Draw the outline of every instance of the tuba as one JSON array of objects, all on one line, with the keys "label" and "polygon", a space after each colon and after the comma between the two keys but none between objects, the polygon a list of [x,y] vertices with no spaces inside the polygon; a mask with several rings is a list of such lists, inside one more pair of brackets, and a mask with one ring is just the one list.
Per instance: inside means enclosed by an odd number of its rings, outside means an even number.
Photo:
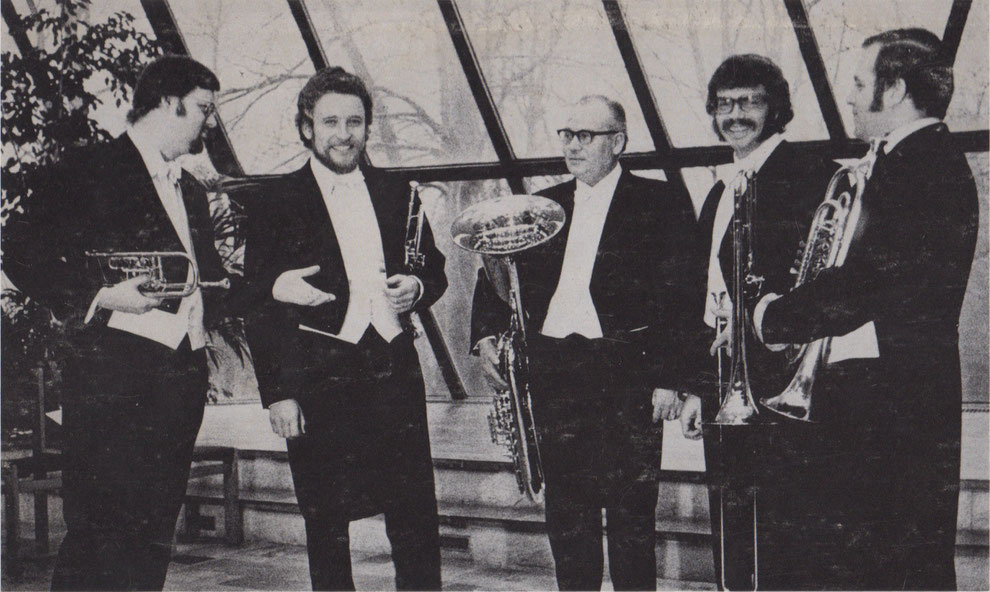
[{"label": "tuba", "polygon": [[[832,267],[840,267],[845,260],[859,224],[862,196],[876,160],[879,143],[874,141],[867,155],[856,163],[840,168],[831,178],[823,201],[816,210],[802,256],[795,287],[815,279],[822,270]],[[827,357],[832,337],[826,337],[792,349],[791,360],[797,363],[795,376],[781,394],[759,401],[767,408],[786,417],[803,421],[812,421],[812,393],[815,379],[822,361]]]},{"label": "tuba", "polygon": [[511,312],[509,327],[497,340],[501,371],[509,385],[508,391],[495,391],[492,408],[488,417],[492,441],[496,444],[506,447],[513,464],[519,490],[535,502],[543,498],[544,476],[528,381],[528,362],[525,317],[520,295],[520,284],[514,255],[548,241],[563,227],[565,215],[561,206],[546,198],[527,195],[509,195],[480,203],[463,211],[452,224],[451,233],[455,244],[469,251],[481,254],[487,272],[500,297],[508,302]]},{"label": "tuba", "polygon": [[[147,251],[119,252],[104,252],[86,251],[86,256],[97,263],[102,275],[103,285],[108,287],[131,278],[142,276],[148,277],[139,287],[140,291],[146,295],[161,298],[184,298],[192,294],[197,288],[210,289],[230,289],[230,281],[227,277],[219,281],[200,281],[198,267],[194,259],[185,252]],[[165,277],[165,266],[188,265],[187,280],[179,282],[168,281]]]}]

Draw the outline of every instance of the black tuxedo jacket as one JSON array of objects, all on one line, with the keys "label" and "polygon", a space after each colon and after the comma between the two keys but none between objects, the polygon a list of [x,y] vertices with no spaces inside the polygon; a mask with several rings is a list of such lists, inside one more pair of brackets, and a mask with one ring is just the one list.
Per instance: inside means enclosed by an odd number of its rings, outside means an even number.
[{"label": "black tuxedo jacket", "polygon": [[[843,335],[872,320],[875,324],[879,347],[878,374],[873,385],[864,385],[864,394],[897,405],[897,422],[912,430],[915,436],[940,434],[958,441],[961,392],[958,341],[958,322],[976,244],[978,224],[977,193],[971,169],[943,123],[911,133],[878,162],[864,193],[861,226],[844,266],[823,271],[817,279],[798,288],[766,307],[762,330],[768,342],[802,343],[826,336]],[[949,418],[940,422],[933,417]]]},{"label": "black tuxedo jacket", "polygon": [[[245,279],[249,296],[246,311],[247,335],[255,365],[262,401],[266,407],[277,401],[295,397],[291,392],[282,393],[282,370],[297,360],[299,324],[330,333],[340,332],[349,301],[348,280],[337,238],[319,187],[308,163],[298,170],[261,183],[241,196],[246,212]],[[372,168],[362,168],[380,229],[387,276],[403,272],[406,223],[409,189],[408,183],[391,178]],[[316,288],[334,294],[337,300],[318,307],[297,306],[274,301],[270,292],[275,281],[284,271],[312,266],[319,265],[320,271],[306,280]],[[413,310],[425,310],[440,298],[448,285],[444,272],[445,258],[436,247],[429,225],[424,221],[421,248],[427,267],[416,275],[423,283],[423,294]]]},{"label": "black tuxedo jacket", "polygon": [[[591,279],[590,292],[605,339],[634,345],[641,349],[642,373],[650,384],[641,386],[681,389],[691,377],[693,360],[684,355],[684,342],[697,334],[700,315],[691,313],[696,306],[694,294],[701,268],[692,206],[687,193],[675,191],[668,184],[635,176],[624,170],[618,182],[603,228]],[[540,332],[559,280],[573,212],[576,181],[572,180],[537,193],[562,205],[567,216],[564,227],[554,238],[540,246],[524,252],[517,257],[522,301],[527,317],[527,332]],[[486,274],[481,269],[475,289],[472,317],[472,344],[488,336],[495,336],[507,329],[510,313],[508,305],[500,299]]]},{"label": "black tuxedo jacket", "polygon": [[[163,206],[139,152],[126,133],[110,142],[68,152],[46,177],[26,206],[26,214],[11,220],[4,232],[4,270],[16,286],[51,309],[56,317],[95,339],[110,316],[110,311],[100,311],[89,324],[83,327],[81,322],[103,281],[97,265],[84,254],[89,251],[185,251]],[[215,281],[227,276],[214,243],[213,228],[205,188],[184,170],[180,182],[201,280]],[[220,315],[225,293],[206,291],[203,296],[207,324]],[[176,266],[166,266],[166,280],[185,281],[186,264]],[[179,299],[163,301],[162,308],[170,312],[177,310]]]},{"label": "black tuxedo jacket", "polygon": [[[769,156],[755,177],[756,198],[752,228],[754,274],[764,278],[761,293],[787,293],[794,285],[796,277],[791,271],[800,255],[799,242],[806,239],[815,210],[822,201],[830,178],[839,167],[836,163],[819,155],[801,153],[785,140]],[[750,376],[756,397],[773,396],[785,387],[789,379],[785,362],[781,355],[774,355],[762,346],[751,331],[749,335]],[[709,192],[699,216],[700,241],[706,268],[713,238],[714,218],[726,184],[718,180]],[[734,270],[732,225],[731,220],[719,249],[719,262],[731,297]],[[706,368],[704,376],[714,378],[714,374],[706,369],[714,366],[707,350],[715,331],[706,327],[707,343],[699,355],[709,361],[698,361]],[[700,388],[699,395],[714,396],[718,390],[716,381],[710,380]],[[708,301],[704,300],[695,307],[703,313]],[[701,298],[710,298],[705,287]]]}]

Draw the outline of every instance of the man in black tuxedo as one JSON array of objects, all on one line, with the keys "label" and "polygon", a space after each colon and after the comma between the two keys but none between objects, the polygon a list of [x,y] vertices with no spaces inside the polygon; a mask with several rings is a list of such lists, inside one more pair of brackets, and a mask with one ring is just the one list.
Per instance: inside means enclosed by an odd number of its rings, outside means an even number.
[{"label": "man in black tuxedo", "polygon": [[[532,397],[546,480],[546,522],[560,589],[600,589],[602,581],[602,507],[606,510],[610,572],[615,589],[656,589],[655,520],[660,464],[660,420],[676,407],[682,367],[681,342],[690,332],[693,277],[701,268],[696,256],[693,212],[688,194],[623,171],[617,160],[627,142],[624,110],[618,103],[599,95],[580,99],[559,134],[568,168],[576,179],[539,192],[564,206],[568,221],[555,238],[518,256],[522,304],[527,315]],[[503,387],[493,338],[508,327],[510,312],[482,271],[475,289],[471,332],[487,377],[494,387]]]},{"label": "man in black tuxedo", "polygon": [[766,344],[801,343],[832,336],[832,346],[815,382],[812,411],[821,423],[827,463],[821,480],[803,493],[819,502],[823,524],[816,534],[820,545],[808,549],[825,588],[955,590],[954,555],[960,459],[961,385],[958,345],[958,322],[976,242],[978,223],[977,193],[971,170],[942,119],[952,96],[952,59],[936,35],[921,29],[899,29],[866,39],[850,96],[857,138],[883,140],[864,194],[859,228],[843,265],[825,270],[817,278],[787,293],[767,294],[754,308],[753,323]]},{"label": "man in black tuxedo", "polygon": [[[63,510],[68,532],[60,547],[52,583],[52,589],[162,589],[165,580],[176,518],[184,496],[192,453],[208,391],[204,327],[219,313],[211,296],[198,289],[186,298],[160,298],[139,290],[147,275],[102,287],[98,262],[86,256],[86,252],[179,251],[194,257],[202,280],[219,280],[226,274],[213,242],[213,231],[205,189],[175,163],[174,158],[203,150],[203,135],[212,125],[218,78],[203,65],[184,57],[163,57],[150,64],[137,81],[127,132],[111,142],[68,151],[30,200],[25,215],[5,228],[4,270],[18,287],[50,308],[65,325],[72,348],[64,363],[62,398],[66,449],[63,476]],[[188,278],[187,265],[165,265],[166,280],[182,282]]]},{"label": "man in black tuxedo", "polygon": [[384,513],[399,589],[440,589],[441,582],[437,507],[427,425],[424,384],[411,332],[401,330],[400,315],[430,307],[445,292],[444,256],[436,249],[429,225],[424,226],[421,243],[426,267],[411,276],[403,267],[409,186],[361,165],[372,117],[372,100],[362,80],[338,67],[318,71],[299,93],[297,123],[301,139],[313,156],[302,168],[263,184],[247,202],[245,276],[259,307],[247,317],[247,336],[255,361],[263,405],[269,408],[273,431],[286,439],[295,490],[305,522],[313,589],[353,589],[348,533],[349,521]]},{"label": "man in black tuxedo", "polygon": [[[718,317],[728,321],[732,305],[734,268],[732,227],[734,194],[744,172],[756,173],[748,189],[755,192],[752,226],[753,275],[763,278],[763,289],[782,293],[794,286],[793,261],[800,241],[805,239],[814,213],[837,166],[821,156],[799,153],[782,136],[793,115],[788,83],[777,65],[763,55],[731,55],[716,69],[710,81],[706,108],[717,136],[733,148],[734,162],[724,167],[704,203],[699,220],[703,252],[707,259],[705,301],[694,303],[713,336]],[[814,440],[807,434],[815,428],[803,424],[770,426],[767,420],[776,421],[767,410],[758,410],[759,425],[713,427],[705,433],[704,441],[717,583],[732,589],[752,589],[754,570],[754,525],[758,533],[758,581],[761,588],[788,588],[800,570],[789,553],[805,553],[798,540],[803,513],[786,490],[794,481],[806,451],[794,447],[793,436],[800,442]],[[777,395],[788,383],[791,377],[784,354],[771,352],[762,346],[751,332],[748,337],[748,375],[755,399]],[[702,438],[701,419],[711,422],[719,409],[718,384],[701,379],[697,394],[686,395],[681,417],[685,437]],[[730,339],[727,327],[711,345],[711,354]],[[729,355],[722,355],[722,378],[728,382],[731,367]],[[699,363],[710,377],[719,362],[701,359]],[[754,491],[756,500],[756,522],[754,518]]]}]

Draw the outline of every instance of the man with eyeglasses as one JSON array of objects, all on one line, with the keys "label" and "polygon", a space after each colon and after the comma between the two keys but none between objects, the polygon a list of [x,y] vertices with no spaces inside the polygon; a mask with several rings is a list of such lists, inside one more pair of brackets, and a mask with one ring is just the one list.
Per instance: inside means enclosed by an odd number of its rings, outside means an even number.
[{"label": "man with eyeglasses", "polygon": [[[546,480],[546,522],[560,590],[600,590],[603,575],[602,508],[606,515],[610,576],[615,589],[656,589],[655,521],[660,463],[660,419],[671,419],[677,391],[683,389],[683,341],[695,333],[692,290],[700,283],[693,210],[688,196],[665,183],[634,176],[618,164],[627,141],[625,112],[620,104],[603,96],[586,96],[573,105],[565,126],[558,132],[568,169],[576,178],[539,193],[563,205],[568,219],[560,233],[547,243],[519,255],[518,262],[522,302],[528,317],[531,391]],[[509,311],[482,270],[476,284],[471,334],[487,378],[493,387],[506,388],[505,378],[499,374],[495,338],[508,327]]]},{"label": "man with eyeglasses", "polygon": [[[17,287],[47,306],[64,325],[72,352],[64,361],[61,391],[65,442],[62,498],[67,533],[60,546],[51,586],[56,590],[162,590],[166,576],[176,519],[185,494],[192,453],[208,392],[205,334],[213,319],[220,319],[224,295],[198,290],[183,298],[163,298],[141,291],[146,275],[105,287],[87,252],[165,251],[186,253],[197,262],[200,280],[217,281],[226,275],[213,241],[213,228],[205,189],[175,161],[181,155],[202,152],[204,135],[214,126],[213,111],[219,80],[206,66],[186,57],[168,56],[148,64],[136,83],[128,130],[117,139],[79,149],[68,149],[56,167],[36,186],[22,217],[12,217],[4,232],[4,270]],[[164,265],[165,280],[182,283],[193,273],[185,266]]]},{"label": "man with eyeglasses", "polygon": [[[734,194],[741,173],[754,171],[756,197],[752,227],[753,275],[763,278],[763,289],[783,294],[794,284],[793,261],[836,165],[822,157],[800,154],[784,139],[783,132],[793,116],[788,84],[778,66],[764,56],[748,54],[731,56],[718,67],[709,82],[706,108],[717,136],[733,149],[733,162],[720,170],[718,179],[706,198],[699,219],[703,254],[707,258],[705,300],[694,303],[692,314],[702,316],[713,336],[718,319],[729,320],[732,306],[733,250],[732,227]],[[807,427],[758,425],[754,426],[727,426],[705,431],[704,440],[717,583],[732,589],[752,589],[756,581],[764,588],[783,588],[800,565],[790,554],[803,552],[794,523],[802,500],[789,498],[784,484],[798,477],[803,453],[790,442],[793,429],[815,430]],[[765,350],[754,337],[747,336],[748,375],[755,398],[778,395],[791,378],[784,354]],[[685,437],[702,438],[702,421],[712,422],[720,406],[718,380],[701,380],[696,393],[681,395],[684,401],[680,417]],[[730,343],[731,333],[726,325],[711,345],[710,355]],[[717,362],[699,352],[699,367],[712,369],[698,375],[717,376]],[[729,355],[722,355],[722,375],[728,381],[730,369]],[[759,417],[766,422],[770,412],[762,410]],[[775,472],[786,465],[794,471]],[[754,526],[758,535],[754,550]]]}]

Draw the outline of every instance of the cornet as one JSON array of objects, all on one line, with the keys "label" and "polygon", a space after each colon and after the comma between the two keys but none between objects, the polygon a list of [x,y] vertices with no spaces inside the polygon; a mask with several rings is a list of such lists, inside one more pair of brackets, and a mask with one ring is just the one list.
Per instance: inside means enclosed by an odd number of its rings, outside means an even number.
[{"label": "cornet", "polygon": [[[874,141],[868,154],[855,164],[843,167],[834,174],[828,185],[824,200],[817,208],[809,234],[795,287],[814,279],[823,269],[842,266],[847,255],[858,226],[862,205],[862,196],[876,160],[879,143]],[[818,370],[827,357],[831,343],[831,337],[825,337],[801,346],[794,357],[797,364],[795,375],[790,383],[781,394],[760,401],[767,409],[790,418],[808,422],[813,421],[812,398],[813,387]]]},{"label": "cornet", "polygon": [[[198,267],[194,259],[184,252],[148,251],[120,252],[92,252],[86,252],[86,256],[96,261],[100,268],[104,286],[108,287],[131,278],[144,276],[148,278],[139,286],[139,290],[146,295],[161,298],[183,298],[192,294],[197,288],[208,289],[229,289],[230,281],[227,277],[219,281],[200,282]],[[179,282],[170,282],[165,277],[165,266],[180,265],[185,264],[191,272],[186,274],[187,280]]]}]

